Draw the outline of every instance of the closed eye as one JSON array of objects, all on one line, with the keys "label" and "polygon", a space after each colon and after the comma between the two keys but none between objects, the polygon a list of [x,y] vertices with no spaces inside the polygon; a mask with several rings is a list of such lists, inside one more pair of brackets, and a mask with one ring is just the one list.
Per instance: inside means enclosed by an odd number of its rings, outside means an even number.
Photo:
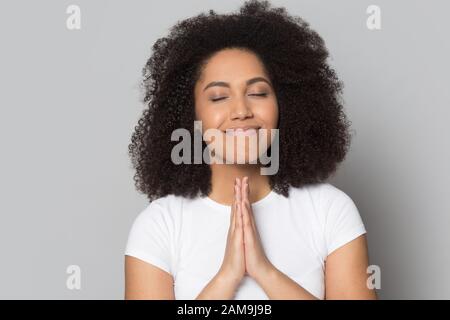
[{"label": "closed eye", "polygon": [[225,97],[222,97],[218,98],[213,98],[210,100],[214,102],[219,101],[227,98]]},{"label": "closed eye", "polygon": [[250,96],[260,96],[265,97],[269,94],[265,93],[261,93],[259,94],[250,94]]},{"label": "closed eye", "polygon": [[[259,94],[249,94],[249,96],[252,96],[265,97],[269,94],[265,93],[261,93]],[[217,98],[212,98],[211,101],[215,102],[228,98],[226,97],[221,97]]]}]

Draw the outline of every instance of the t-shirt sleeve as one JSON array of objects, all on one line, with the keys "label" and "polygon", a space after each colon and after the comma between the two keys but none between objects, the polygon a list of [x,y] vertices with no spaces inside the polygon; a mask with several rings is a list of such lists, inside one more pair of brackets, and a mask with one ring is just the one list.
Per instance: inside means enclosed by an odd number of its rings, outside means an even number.
[{"label": "t-shirt sleeve", "polygon": [[144,261],[172,274],[172,248],[171,243],[172,225],[167,212],[161,205],[154,201],[136,217],[129,233],[125,251],[125,255],[132,256]]},{"label": "t-shirt sleeve", "polygon": [[327,250],[328,255],[339,248],[361,235],[366,233],[365,227],[359,212],[353,200],[345,193],[339,189],[331,185],[332,191],[331,189],[332,198],[328,206],[328,210],[326,218],[325,231]]}]

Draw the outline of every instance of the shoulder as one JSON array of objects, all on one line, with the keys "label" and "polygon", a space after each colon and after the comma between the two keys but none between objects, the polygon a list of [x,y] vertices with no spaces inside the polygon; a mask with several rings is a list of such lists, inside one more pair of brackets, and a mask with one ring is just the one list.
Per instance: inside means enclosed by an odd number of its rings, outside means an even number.
[{"label": "shoulder", "polygon": [[352,202],[352,200],[349,195],[339,188],[329,183],[317,183],[313,184],[309,184],[302,187],[291,187],[290,192],[292,192],[292,198],[298,198],[305,195],[309,197],[313,201],[315,205],[320,205],[324,210],[331,205],[333,205],[345,203]]},{"label": "shoulder", "polygon": [[351,197],[345,192],[339,188],[329,183],[321,183],[317,184],[313,184],[303,188],[303,190],[294,190],[294,194],[302,192],[308,195],[311,200],[314,214],[317,219],[320,223],[326,251],[326,256],[338,248],[366,232],[365,226],[359,211]]},{"label": "shoulder", "polygon": [[289,195],[296,201],[306,201],[310,203],[317,218],[323,223],[325,223],[334,217],[344,215],[359,215],[355,203],[349,195],[339,188],[329,183],[314,183],[316,184],[311,184],[298,188],[291,188],[292,195]]},{"label": "shoulder", "polygon": [[151,202],[141,210],[135,219],[134,224],[142,224],[146,225],[150,223],[153,224],[164,224],[168,226],[174,225],[180,217],[182,209],[183,203],[183,198],[179,196],[172,195],[168,195],[163,197],[156,199]]},{"label": "shoulder", "polygon": [[176,208],[181,199],[172,195],[170,195],[151,201],[135,218],[130,229],[125,251],[125,255],[133,256],[154,265],[171,274],[174,274],[174,266],[177,247],[177,235],[180,228],[180,221],[178,212]]}]

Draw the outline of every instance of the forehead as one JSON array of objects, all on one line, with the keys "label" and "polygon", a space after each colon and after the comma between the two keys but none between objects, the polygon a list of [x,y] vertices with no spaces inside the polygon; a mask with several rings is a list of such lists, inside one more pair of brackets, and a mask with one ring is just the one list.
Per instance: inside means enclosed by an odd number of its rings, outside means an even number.
[{"label": "forehead", "polygon": [[255,76],[265,76],[264,67],[261,61],[254,53],[247,51],[236,49],[226,49],[220,51],[212,56],[203,67],[201,75],[198,84],[202,84],[210,81],[214,81],[218,80],[230,82],[240,81],[245,82],[246,80]]}]

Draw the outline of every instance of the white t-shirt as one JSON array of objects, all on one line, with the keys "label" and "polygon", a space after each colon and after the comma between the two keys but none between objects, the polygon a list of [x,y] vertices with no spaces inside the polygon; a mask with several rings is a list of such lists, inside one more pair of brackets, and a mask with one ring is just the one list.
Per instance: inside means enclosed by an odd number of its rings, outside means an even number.
[{"label": "white t-shirt", "polygon": [[[364,225],[357,208],[351,198],[338,188],[328,183],[317,183],[298,188],[291,187],[288,199],[272,191],[266,197],[252,204],[253,213],[265,253],[273,265],[319,299],[324,299],[324,263],[328,254],[366,232]],[[169,195],[153,201],[137,216],[131,228],[126,246],[125,255],[133,256],[164,270],[173,276],[175,299],[195,299],[202,290],[218,271],[223,260],[230,221],[231,207],[219,203],[208,197],[186,198],[179,196]],[[268,299],[266,294],[253,278],[245,276],[238,287],[234,299]]]}]

